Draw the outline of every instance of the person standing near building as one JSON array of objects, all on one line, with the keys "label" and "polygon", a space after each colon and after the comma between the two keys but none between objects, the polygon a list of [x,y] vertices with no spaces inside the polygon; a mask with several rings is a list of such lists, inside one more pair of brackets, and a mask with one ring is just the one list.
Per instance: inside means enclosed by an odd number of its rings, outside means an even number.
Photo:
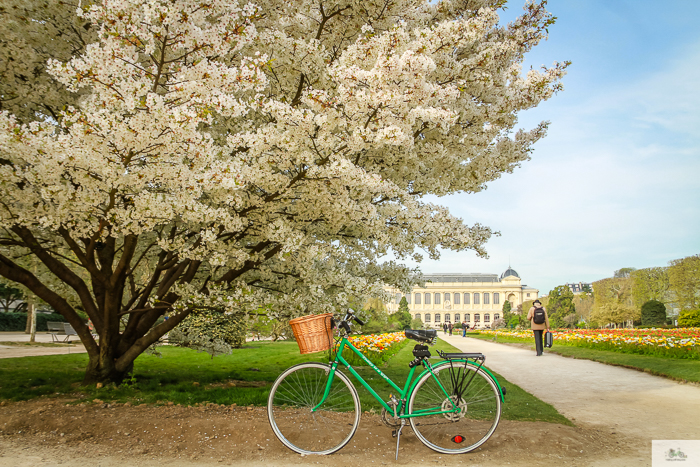
[{"label": "person standing near building", "polygon": [[463,337],[466,337],[466,332],[468,328],[468,324],[465,319],[462,323],[462,327]]},{"label": "person standing near building", "polygon": [[527,315],[527,319],[530,320],[531,325],[534,335],[536,347],[536,355],[541,356],[543,352],[543,331],[549,331],[550,327],[547,313],[545,308],[544,308],[539,300],[535,300]]},{"label": "person standing near building", "polygon": [[449,335],[452,336],[453,332],[453,326],[451,322],[448,322]]},{"label": "person standing near building", "polygon": [[447,323],[443,323],[443,331],[446,336],[447,333]]}]

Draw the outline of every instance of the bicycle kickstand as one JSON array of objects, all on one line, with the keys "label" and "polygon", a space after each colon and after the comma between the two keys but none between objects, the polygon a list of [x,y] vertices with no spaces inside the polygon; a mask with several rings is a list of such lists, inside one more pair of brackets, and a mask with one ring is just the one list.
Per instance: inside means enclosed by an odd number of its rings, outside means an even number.
[{"label": "bicycle kickstand", "polygon": [[400,442],[400,438],[402,430],[406,423],[406,419],[401,419],[401,425],[398,429],[394,431],[393,436],[396,436],[397,440],[396,449],[396,453],[395,460],[398,460],[399,446]]}]

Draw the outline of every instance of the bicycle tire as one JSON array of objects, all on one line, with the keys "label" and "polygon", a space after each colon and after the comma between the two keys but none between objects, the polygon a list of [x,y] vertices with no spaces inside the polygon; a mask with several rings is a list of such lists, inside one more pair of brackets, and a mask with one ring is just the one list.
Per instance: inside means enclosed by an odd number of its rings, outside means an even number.
[{"label": "bicycle tire", "polygon": [[330,393],[324,404],[315,413],[310,410],[321,402],[330,369],[330,365],[319,363],[303,363],[291,367],[284,371],[273,384],[268,399],[268,419],[275,436],[288,448],[300,454],[316,454],[325,455],[334,453],[346,445],[355,433],[360,422],[361,412],[360,400],[356,389],[344,374],[336,370]]},{"label": "bicycle tire", "polygon": [[[463,385],[470,381],[458,400],[462,412],[455,414],[439,414],[413,417],[409,419],[414,432],[421,442],[435,451],[446,454],[459,454],[469,452],[477,448],[487,441],[497,428],[501,414],[501,399],[498,386],[488,374],[465,362],[454,362],[451,367],[450,362],[444,362],[433,367],[433,372],[426,372],[416,384],[409,398],[408,413],[413,414],[422,410],[445,410],[452,407],[452,403],[457,401],[456,389],[460,387],[449,374],[462,376]],[[435,378],[437,378],[450,396],[449,400],[439,386]]]}]

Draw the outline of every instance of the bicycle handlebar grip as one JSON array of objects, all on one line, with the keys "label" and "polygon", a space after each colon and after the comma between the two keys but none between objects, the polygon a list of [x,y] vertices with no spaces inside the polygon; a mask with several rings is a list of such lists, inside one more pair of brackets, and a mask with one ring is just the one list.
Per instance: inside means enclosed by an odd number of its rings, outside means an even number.
[{"label": "bicycle handlebar grip", "polygon": [[361,326],[364,326],[365,324],[365,322],[364,322],[357,317],[355,316],[353,316],[354,321]]}]

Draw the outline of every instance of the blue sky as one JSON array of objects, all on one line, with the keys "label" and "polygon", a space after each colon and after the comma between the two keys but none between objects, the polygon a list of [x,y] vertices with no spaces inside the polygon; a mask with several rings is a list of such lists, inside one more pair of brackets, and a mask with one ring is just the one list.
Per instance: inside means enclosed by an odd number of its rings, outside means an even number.
[{"label": "blue sky", "polygon": [[[590,282],[611,276],[615,270],[624,267],[642,268],[667,265],[669,260],[700,253],[700,27],[700,1],[549,0],[548,10],[559,18],[549,30],[549,38],[529,54],[525,67],[550,65],[555,61],[573,61],[563,82],[565,90],[537,108],[520,115],[520,127],[531,128],[544,119],[551,122],[547,137],[536,144],[531,162],[491,183],[486,191],[471,195],[461,194],[434,199],[470,224],[480,222],[502,233],[487,244],[490,259],[480,259],[472,252],[443,252],[440,261],[425,260],[419,265],[424,273],[453,272],[502,273],[511,264],[527,285],[540,289],[540,295],[565,282]],[[522,2],[510,1],[501,19],[507,23],[522,11]]]}]

